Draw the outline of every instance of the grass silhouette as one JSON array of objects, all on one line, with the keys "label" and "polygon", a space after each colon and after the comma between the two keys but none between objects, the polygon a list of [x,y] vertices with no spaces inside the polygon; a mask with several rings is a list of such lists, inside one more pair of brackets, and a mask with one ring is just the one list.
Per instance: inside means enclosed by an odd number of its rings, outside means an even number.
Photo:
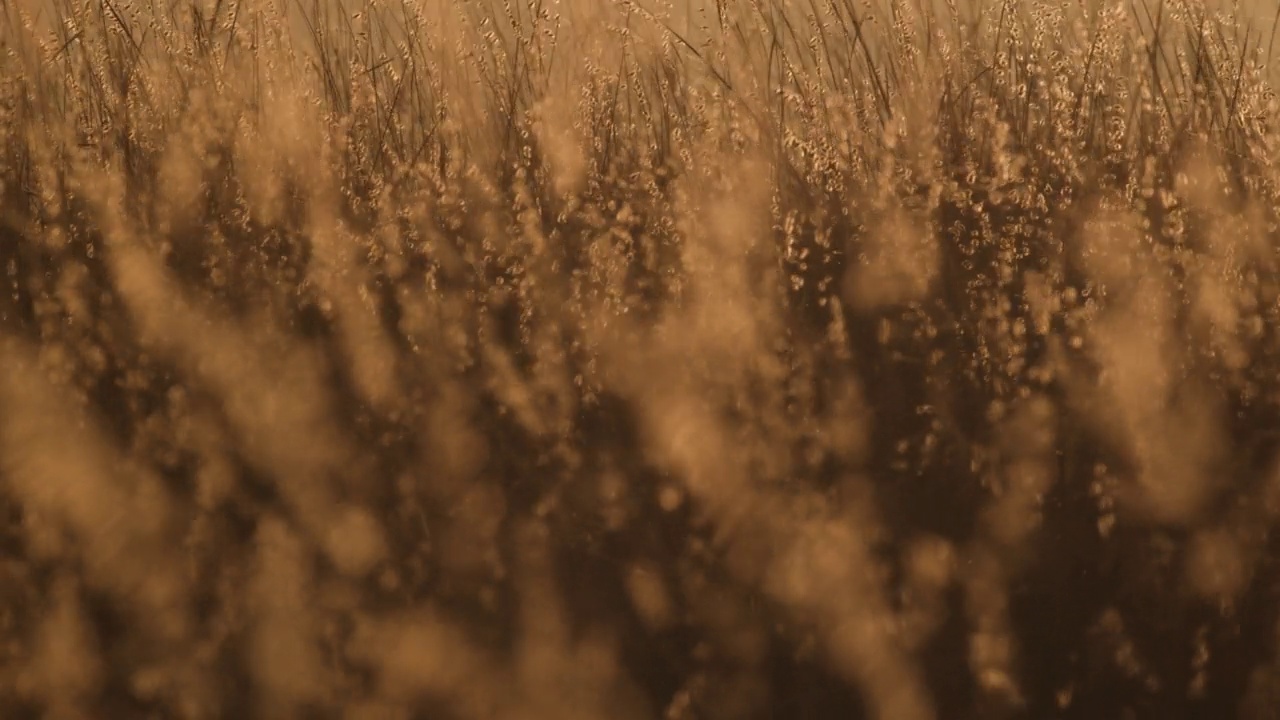
[{"label": "grass silhouette", "polygon": [[1270,531],[1280,518],[1280,281],[1276,273],[1280,181],[1272,28],[1181,0],[1116,3],[718,0],[701,6],[658,0],[507,0],[157,3],[0,0],[0,636],[0,709],[18,718],[754,718],[1273,717],[1280,704],[1279,555]]}]

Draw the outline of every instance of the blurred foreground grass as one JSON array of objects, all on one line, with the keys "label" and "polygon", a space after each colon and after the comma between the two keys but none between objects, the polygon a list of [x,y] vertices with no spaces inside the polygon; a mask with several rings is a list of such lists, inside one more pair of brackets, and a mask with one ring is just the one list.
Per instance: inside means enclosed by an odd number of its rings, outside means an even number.
[{"label": "blurred foreground grass", "polygon": [[1183,1],[1140,0],[1093,9],[1053,2],[944,3],[728,0],[696,8],[662,0],[463,0],[350,4],[229,0],[193,5],[94,0],[33,7],[0,0],[0,714],[7,718],[748,718],[1275,717],[1280,703],[1280,454],[1279,106],[1272,90],[1274,31]]}]

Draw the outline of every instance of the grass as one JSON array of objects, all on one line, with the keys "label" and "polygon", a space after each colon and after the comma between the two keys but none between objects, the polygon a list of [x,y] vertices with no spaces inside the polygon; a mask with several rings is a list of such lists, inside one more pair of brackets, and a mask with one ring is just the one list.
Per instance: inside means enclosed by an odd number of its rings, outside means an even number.
[{"label": "grass", "polygon": [[1280,302],[1274,31],[1184,0],[1110,3],[719,0],[703,6],[654,0],[511,0],[157,3],[0,1],[0,544],[0,705],[15,717],[704,718],[1272,717],[1280,698],[1279,568],[1271,530],[1280,518]]}]

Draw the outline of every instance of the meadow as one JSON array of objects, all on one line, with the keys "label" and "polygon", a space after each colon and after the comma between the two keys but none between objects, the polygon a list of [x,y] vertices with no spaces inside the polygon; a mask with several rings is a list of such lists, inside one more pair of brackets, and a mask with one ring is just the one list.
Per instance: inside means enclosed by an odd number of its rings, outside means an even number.
[{"label": "meadow", "polygon": [[953,2],[949,0],[345,0],[0,0],[0,718],[529,719],[1280,718],[1280,341],[1280,118],[1271,14],[1181,0]]}]

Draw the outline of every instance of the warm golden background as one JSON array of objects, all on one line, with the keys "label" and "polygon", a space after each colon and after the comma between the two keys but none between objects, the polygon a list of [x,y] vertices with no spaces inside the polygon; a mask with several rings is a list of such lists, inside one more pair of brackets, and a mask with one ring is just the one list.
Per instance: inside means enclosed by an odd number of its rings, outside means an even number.
[{"label": "warm golden background", "polygon": [[1275,718],[1280,698],[1280,350],[1280,153],[1270,8],[1152,0],[1105,4],[724,0],[696,6],[662,0],[420,0],[416,2],[0,0],[0,718],[528,719],[617,718]]}]

